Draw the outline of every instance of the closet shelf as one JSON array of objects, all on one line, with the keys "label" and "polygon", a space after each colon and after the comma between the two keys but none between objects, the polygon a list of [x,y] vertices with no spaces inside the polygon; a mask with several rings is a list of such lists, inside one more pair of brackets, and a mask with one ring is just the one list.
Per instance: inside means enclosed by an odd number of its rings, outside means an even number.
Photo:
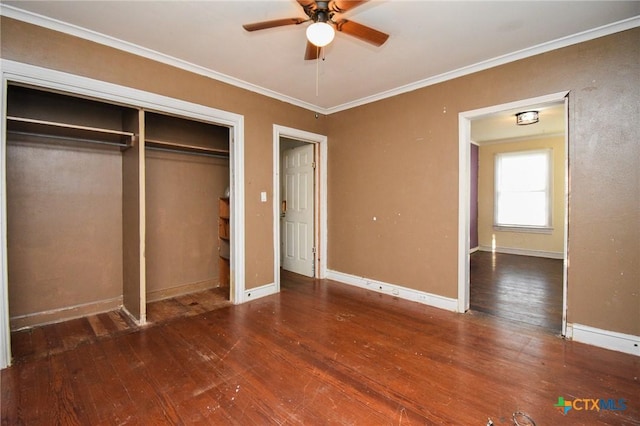
[{"label": "closet shelf", "polygon": [[145,138],[145,146],[149,148],[171,151],[182,151],[190,153],[211,156],[225,158],[229,158],[229,150],[210,148],[201,146],[184,144],[160,140]]},{"label": "closet shelf", "polygon": [[56,122],[21,117],[11,116],[7,116],[7,131],[13,134],[40,137],[70,141],[104,144],[118,146],[124,148],[131,147],[135,138],[135,134],[131,132],[127,132],[109,129],[99,128]]},{"label": "closet shelf", "polygon": [[219,268],[219,285],[224,288],[230,289],[230,257],[231,243],[230,238],[231,234],[229,214],[230,212],[230,199],[227,197],[220,197],[218,204],[219,248],[219,260],[218,264]]}]

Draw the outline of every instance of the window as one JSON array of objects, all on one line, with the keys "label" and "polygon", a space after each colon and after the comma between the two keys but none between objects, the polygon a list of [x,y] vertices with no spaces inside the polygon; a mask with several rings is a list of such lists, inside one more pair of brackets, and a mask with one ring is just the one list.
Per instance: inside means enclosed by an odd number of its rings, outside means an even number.
[{"label": "window", "polygon": [[495,156],[495,213],[494,226],[499,229],[501,228],[537,231],[551,230],[551,193],[552,149],[543,150],[500,153]]}]

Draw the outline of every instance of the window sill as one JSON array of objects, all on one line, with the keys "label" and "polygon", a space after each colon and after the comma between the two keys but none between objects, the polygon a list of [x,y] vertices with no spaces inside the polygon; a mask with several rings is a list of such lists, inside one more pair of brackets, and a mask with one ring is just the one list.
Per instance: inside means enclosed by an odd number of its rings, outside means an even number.
[{"label": "window sill", "polygon": [[554,228],[550,227],[538,227],[516,226],[498,225],[494,225],[493,228],[497,231],[509,232],[526,233],[551,234],[553,233]]}]

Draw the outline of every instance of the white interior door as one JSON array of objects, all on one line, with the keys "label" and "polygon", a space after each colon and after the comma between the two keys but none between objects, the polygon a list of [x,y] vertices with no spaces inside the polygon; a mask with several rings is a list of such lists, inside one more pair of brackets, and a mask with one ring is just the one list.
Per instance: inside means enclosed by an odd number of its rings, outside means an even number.
[{"label": "white interior door", "polygon": [[281,234],[282,254],[281,265],[283,269],[310,277],[314,277],[314,147],[312,143],[283,151],[281,164],[282,174],[281,211]]}]

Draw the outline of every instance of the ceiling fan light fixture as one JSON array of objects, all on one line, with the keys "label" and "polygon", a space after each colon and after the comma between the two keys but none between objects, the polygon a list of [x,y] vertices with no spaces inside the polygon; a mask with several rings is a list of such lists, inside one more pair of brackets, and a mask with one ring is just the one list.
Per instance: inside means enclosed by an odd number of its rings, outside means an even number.
[{"label": "ceiling fan light fixture", "polygon": [[335,36],[335,31],[333,27],[329,24],[325,22],[315,22],[308,27],[306,31],[306,35],[309,42],[315,45],[315,46],[322,47],[326,46],[332,42]]}]

